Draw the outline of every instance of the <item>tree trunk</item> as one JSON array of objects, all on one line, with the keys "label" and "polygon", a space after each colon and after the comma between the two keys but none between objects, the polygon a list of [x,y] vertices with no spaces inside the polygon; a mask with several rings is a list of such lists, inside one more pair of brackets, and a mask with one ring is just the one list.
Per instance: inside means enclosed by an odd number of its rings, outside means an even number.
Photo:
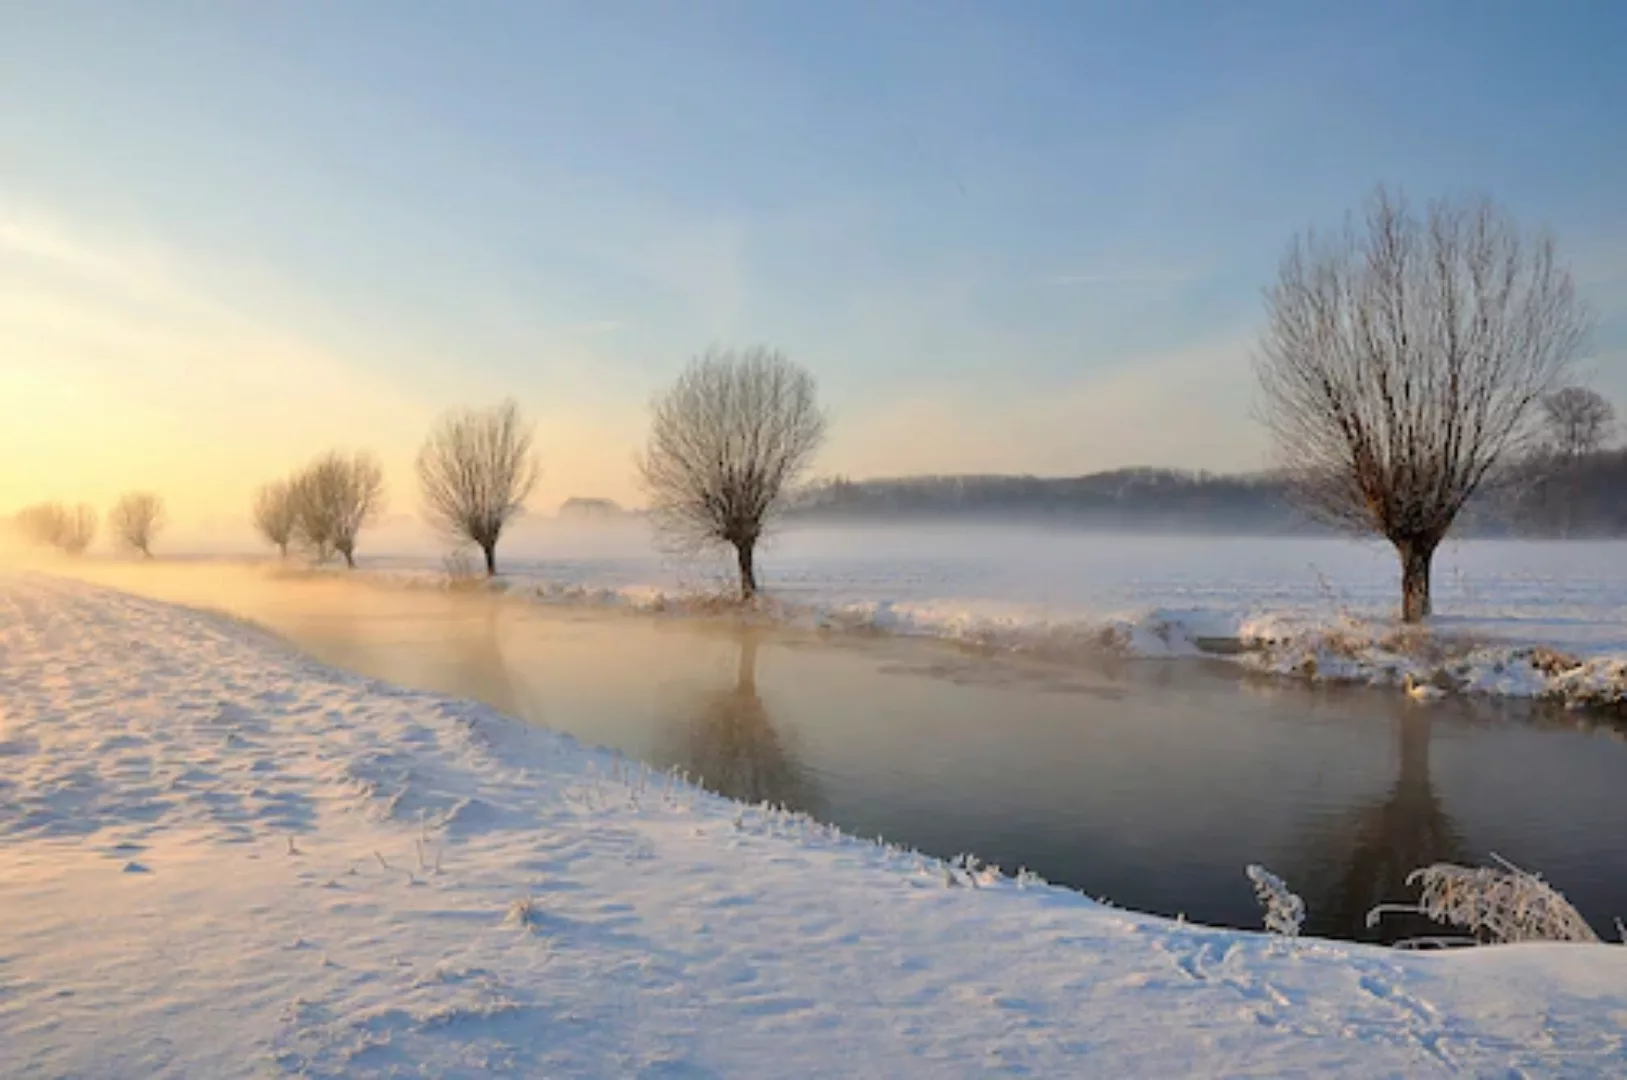
[{"label": "tree trunk", "polygon": [[736,542],[742,600],[748,601],[755,597],[757,590],[757,584],[754,567],[754,541]]},{"label": "tree trunk", "polygon": [[495,543],[482,545],[482,550],[484,555],[486,570],[488,577],[494,577],[496,573]]},{"label": "tree trunk", "polygon": [[344,548],[341,552],[349,569],[355,569],[356,566],[353,555],[353,550],[349,548]]},{"label": "tree trunk", "polygon": [[1407,623],[1418,623],[1432,614],[1431,588],[1430,580],[1432,559],[1435,547],[1434,543],[1412,542],[1398,542],[1396,546],[1402,563],[1402,620]]}]

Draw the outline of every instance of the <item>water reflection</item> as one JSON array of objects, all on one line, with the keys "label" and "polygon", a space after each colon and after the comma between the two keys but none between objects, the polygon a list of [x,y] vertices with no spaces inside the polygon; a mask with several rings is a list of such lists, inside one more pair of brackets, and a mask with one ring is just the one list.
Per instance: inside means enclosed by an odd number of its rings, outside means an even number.
[{"label": "water reflection", "polygon": [[531,706],[514,679],[504,655],[500,622],[500,606],[488,600],[481,612],[473,617],[469,632],[457,635],[455,648],[459,655],[453,662],[461,661],[463,666],[483,689],[483,700],[504,714],[539,721],[538,710]]},{"label": "water reflection", "polygon": [[1387,916],[1377,928],[1367,927],[1367,914],[1380,904],[1405,902],[1416,898],[1416,890],[1407,887],[1406,878],[1415,869],[1438,862],[1465,862],[1463,839],[1433,787],[1430,768],[1431,716],[1428,709],[1415,708],[1404,711],[1396,722],[1397,778],[1385,796],[1372,804],[1353,808],[1341,816],[1331,833],[1323,833],[1316,841],[1323,854],[1311,861],[1324,869],[1304,884],[1308,929],[1318,934],[1382,942],[1441,930],[1420,918]]},{"label": "water reflection", "polygon": [[740,635],[734,684],[705,695],[669,725],[658,752],[665,765],[684,769],[713,791],[749,803],[765,802],[819,815],[823,801],[816,781],[798,758],[794,738],[776,729],[757,686],[758,632],[744,628]]}]

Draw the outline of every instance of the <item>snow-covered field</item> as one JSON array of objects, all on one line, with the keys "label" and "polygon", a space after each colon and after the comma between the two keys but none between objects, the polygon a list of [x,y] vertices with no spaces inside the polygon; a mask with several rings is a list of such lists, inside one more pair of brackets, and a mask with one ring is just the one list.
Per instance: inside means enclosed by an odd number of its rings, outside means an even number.
[{"label": "snow-covered field", "polygon": [[[1439,551],[1435,568],[1436,616],[1425,633],[1402,632],[1394,617],[1399,592],[1396,556],[1386,546],[1340,539],[1147,536],[1026,528],[795,527],[776,537],[759,560],[772,614],[817,626],[921,635],[1058,654],[1104,648],[1146,656],[1186,655],[1212,648],[1242,649],[1237,659],[1255,670],[1320,679],[1346,679],[1408,686],[1420,697],[1445,691],[1531,697],[1618,708],[1627,703],[1627,542],[1451,541]],[[549,601],[671,611],[729,587],[728,564],[661,559],[641,526],[579,527],[534,523],[504,542],[506,587]],[[365,564],[377,575],[407,583],[444,583],[448,573],[432,537],[409,530],[380,536]]]},{"label": "snow-covered field", "polygon": [[1109,909],[1066,891],[961,869],[840,836],[805,819],[740,806],[472,705],[390,687],[316,666],[257,631],[226,619],[38,575],[0,578],[0,1072],[39,1076],[430,1075],[668,1076],[989,1075],[1623,1075],[1627,1064],[1627,949],[1554,944],[1421,954],[1205,929]]}]

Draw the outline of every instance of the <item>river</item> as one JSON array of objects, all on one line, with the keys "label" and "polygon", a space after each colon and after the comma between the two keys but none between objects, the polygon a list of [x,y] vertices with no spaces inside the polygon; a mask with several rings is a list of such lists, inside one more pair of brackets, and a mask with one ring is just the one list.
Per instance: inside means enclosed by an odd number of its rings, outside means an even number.
[{"label": "river", "polygon": [[663,768],[678,768],[730,797],[785,804],[862,836],[879,837],[943,857],[969,852],[1012,873],[1021,867],[1121,906],[1225,926],[1258,927],[1259,913],[1243,868],[1263,863],[1305,898],[1310,934],[1387,941],[1418,926],[1365,923],[1371,906],[1407,899],[1406,873],[1431,861],[1484,862],[1494,853],[1546,876],[1606,935],[1627,911],[1627,742],[1612,728],[1516,706],[1461,701],[1419,704],[1394,691],[1306,686],[1243,676],[1225,661],[1097,659],[1065,664],[983,653],[937,641],[796,631],[723,619],[664,617],[545,605],[491,593],[393,587],[323,575],[275,575],[242,566],[183,563],[133,567],[87,561],[79,575],[161,599],[227,611],[271,629],[318,661],[395,683],[471,699]]}]

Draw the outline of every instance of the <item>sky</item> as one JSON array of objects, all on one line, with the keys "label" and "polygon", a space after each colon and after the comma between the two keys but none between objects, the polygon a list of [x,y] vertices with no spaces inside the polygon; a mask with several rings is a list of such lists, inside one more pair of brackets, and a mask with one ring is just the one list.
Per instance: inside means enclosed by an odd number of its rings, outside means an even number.
[{"label": "sky", "polygon": [[1296,231],[1339,222],[1381,182],[1415,196],[1490,193],[1526,225],[1551,229],[1600,322],[1584,371],[1627,413],[1627,8],[1601,2],[1322,3],[848,2],[384,2],[227,4],[0,1],[0,511],[43,497],[104,503],[131,487],[163,491],[179,521],[242,519],[253,487],[331,446],[373,449],[386,461],[392,511],[412,512],[414,448],[443,409],[515,397],[538,425],[542,510],[573,494],[639,502],[633,468],[651,396],[707,347],[770,343],[815,373],[832,419],[818,474],[1001,472],[1072,474],[1132,464],[1246,470],[1266,463],[1249,366],[1266,284]]}]

